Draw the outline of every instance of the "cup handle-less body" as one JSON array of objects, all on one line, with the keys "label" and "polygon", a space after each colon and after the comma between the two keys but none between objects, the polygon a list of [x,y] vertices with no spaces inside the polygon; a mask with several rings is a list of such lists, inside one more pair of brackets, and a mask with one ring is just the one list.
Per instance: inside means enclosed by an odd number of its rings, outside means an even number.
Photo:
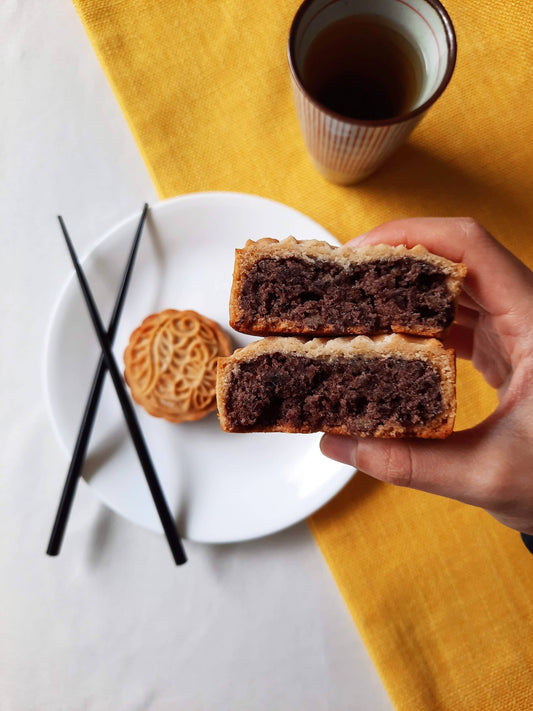
[{"label": "cup handle-less body", "polygon": [[[378,169],[407,138],[429,108],[444,91],[453,73],[456,56],[456,38],[450,18],[438,0],[305,0],[295,15],[289,35],[288,56],[296,111],[307,150],[312,163],[323,176],[332,182],[340,184],[350,184],[360,181]],[[302,79],[304,62],[311,43],[324,28],[339,20],[357,15],[378,15],[405,36],[421,54],[424,72],[420,94],[413,108],[403,115],[381,120],[360,120],[340,115],[322,104],[308,91]]]}]

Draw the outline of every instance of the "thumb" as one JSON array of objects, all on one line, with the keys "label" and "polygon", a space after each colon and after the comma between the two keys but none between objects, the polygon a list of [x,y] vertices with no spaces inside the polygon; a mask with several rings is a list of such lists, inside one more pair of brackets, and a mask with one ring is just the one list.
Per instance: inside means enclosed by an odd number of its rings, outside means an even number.
[{"label": "thumb", "polygon": [[493,456],[494,451],[486,431],[486,422],[477,427],[455,433],[445,440],[397,439],[382,439],[362,438],[325,434],[321,442],[321,450],[327,457],[353,466],[365,473],[382,481],[448,497],[470,504],[486,507],[493,498],[495,492],[491,490],[496,484],[498,473],[498,458]]}]

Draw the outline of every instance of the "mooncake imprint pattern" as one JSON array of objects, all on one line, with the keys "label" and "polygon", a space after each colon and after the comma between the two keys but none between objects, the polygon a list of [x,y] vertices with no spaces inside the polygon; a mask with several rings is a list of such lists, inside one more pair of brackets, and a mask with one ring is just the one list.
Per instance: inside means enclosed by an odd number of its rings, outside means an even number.
[{"label": "mooncake imprint pattern", "polygon": [[169,309],[159,313],[148,316],[132,334],[124,355],[126,381],[130,387],[134,400],[154,416],[177,422],[196,420],[216,409],[216,385],[217,357],[231,354],[231,344],[217,323],[193,311],[180,311]]}]

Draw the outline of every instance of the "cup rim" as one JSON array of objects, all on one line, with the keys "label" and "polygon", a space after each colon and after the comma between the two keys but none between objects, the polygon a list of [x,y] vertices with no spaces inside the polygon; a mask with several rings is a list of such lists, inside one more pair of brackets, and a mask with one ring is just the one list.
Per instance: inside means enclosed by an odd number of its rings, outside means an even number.
[{"label": "cup rim", "polygon": [[456,64],[457,44],[455,29],[447,11],[439,0],[423,0],[435,10],[439,16],[444,27],[448,49],[446,70],[441,81],[435,90],[423,104],[408,112],[391,118],[374,120],[364,119],[355,119],[334,111],[315,99],[304,86],[297,71],[293,57],[295,50],[296,33],[307,9],[317,0],[303,0],[295,14],[289,32],[287,50],[289,67],[293,78],[300,90],[312,104],[328,115],[338,120],[355,125],[374,126],[387,126],[402,123],[421,115],[431,107],[442,94],[450,81]]}]

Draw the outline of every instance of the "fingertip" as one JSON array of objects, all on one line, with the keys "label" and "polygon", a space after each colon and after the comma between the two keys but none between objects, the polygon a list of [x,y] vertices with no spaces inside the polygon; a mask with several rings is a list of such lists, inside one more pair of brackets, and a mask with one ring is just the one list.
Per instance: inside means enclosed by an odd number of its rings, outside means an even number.
[{"label": "fingertip", "polygon": [[346,246],[355,247],[357,247],[363,244],[366,237],[368,233],[364,233],[354,238],[353,238],[346,243]]},{"label": "fingertip", "polygon": [[357,440],[351,437],[339,435],[325,434],[320,441],[320,447],[321,451],[326,457],[345,464],[355,466],[357,446]]}]

